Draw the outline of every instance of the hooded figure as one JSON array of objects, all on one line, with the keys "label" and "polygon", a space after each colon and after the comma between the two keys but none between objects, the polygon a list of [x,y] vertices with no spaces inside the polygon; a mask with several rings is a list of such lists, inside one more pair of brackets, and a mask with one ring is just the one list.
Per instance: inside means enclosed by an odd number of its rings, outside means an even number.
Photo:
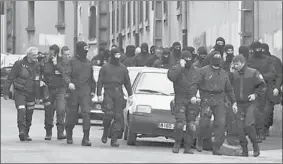
[{"label": "hooded figure", "polygon": [[133,62],[132,64],[135,54],[135,49],[136,49],[134,45],[128,45],[126,48],[125,59],[122,61],[121,62],[127,67],[129,67],[133,65]]},{"label": "hooded figure", "polygon": [[188,51],[192,54],[192,58],[195,63],[197,55],[197,53],[196,55],[195,48],[191,46],[187,46],[189,47],[185,47],[181,50],[184,51]]},{"label": "hooded figure", "polygon": [[247,66],[252,68],[258,70],[264,79],[267,85],[267,89],[266,94],[268,96],[259,96],[257,101],[259,102],[258,105],[258,109],[255,114],[256,122],[255,124],[258,136],[257,135],[258,142],[262,142],[263,139],[265,139],[264,128],[264,123],[266,107],[266,99],[268,99],[268,101],[276,101],[278,96],[274,96],[273,93],[273,89],[276,88],[280,88],[280,84],[277,83],[277,75],[275,67],[270,56],[264,55],[262,52],[262,45],[260,42],[256,41],[251,46],[253,53],[249,58],[247,62]]},{"label": "hooded figure", "polygon": [[164,50],[163,48],[163,52],[161,56],[161,57],[154,61],[156,62],[153,63],[153,67],[161,68],[165,68],[168,69],[169,67],[170,52],[169,48],[165,48]]},{"label": "hooded figure", "polygon": [[249,48],[246,46],[240,46],[238,52],[239,50],[239,54],[241,54],[245,57],[246,61],[248,60],[249,56]]},{"label": "hooded figure", "polygon": [[83,41],[79,41],[78,43],[77,41],[76,48],[76,54],[78,58],[78,59],[83,60],[85,60],[87,56],[88,50],[88,45],[87,43]]},{"label": "hooded figure", "polygon": [[169,67],[171,67],[175,65],[180,61],[181,57],[181,44],[178,42],[174,42],[172,46],[172,48],[170,58]]},{"label": "hooded figure", "polygon": [[213,47],[214,49],[214,51],[216,51],[220,52],[221,56],[223,56],[224,49],[225,43],[225,39],[221,37],[219,37],[216,39],[215,46]]},{"label": "hooded figure", "polygon": [[224,51],[223,62],[224,60],[222,67],[226,72],[230,72],[230,66],[232,61],[234,57],[234,49],[233,45],[229,44],[227,44],[226,46],[225,44]]},{"label": "hooded figure", "polygon": [[202,47],[199,47],[197,51],[198,51],[198,53],[197,60],[194,64],[195,67],[200,68],[202,67],[202,63],[203,59],[207,56],[207,51],[205,47],[204,46],[200,46]]},{"label": "hooded figure", "polygon": [[216,41],[215,45],[208,55],[206,56],[202,63],[202,65],[203,67],[210,64],[210,61],[212,57],[212,54],[211,53],[215,51],[219,52],[221,56],[221,58],[223,57],[223,53],[225,44],[225,42],[224,38],[220,37],[216,39]]},{"label": "hooded figure", "polygon": [[147,52],[149,51],[148,45],[147,43],[143,43],[140,48],[141,48],[141,52],[138,56],[134,58],[133,64],[138,67],[141,67],[148,66],[147,64],[149,59],[151,55]]},{"label": "hooded figure", "polygon": [[214,51],[211,53],[212,57],[210,61],[210,65],[215,69],[220,69],[221,68],[221,64],[222,60],[220,52],[216,51]]},{"label": "hooded figure", "polygon": [[110,52],[110,64],[112,64],[118,66],[120,63],[120,59],[121,55],[120,51],[116,48],[112,48]]},{"label": "hooded figure", "polygon": [[156,47],[155,46],[151,46],[150,49],[150,54],[153,55],[155,54],[155,49]]},{"label": "hooded figure", "polygon": [[[269,87],[267,91],[268,91],[268,99],[265,110],[265,133],[266,136],[269,136],[269,129],[273,124],[273,118],[274,112],[273,114],[274,109],[274,105],[280,103],[280,99],[282,92],[281,94],[279,86],[280,87],[282,83],[282,65],[281,61],[277,56],[273,55],[269,52],[269,48],[268,44],[264,43],[262,43],[262,49],[263,53],[265,56],[269,56],[271,59],[271,61],[276,71],[277,78],[272,82],[273,87]],[[279,94],[276,96],[273,95],[275,88],[279,91]]]}]

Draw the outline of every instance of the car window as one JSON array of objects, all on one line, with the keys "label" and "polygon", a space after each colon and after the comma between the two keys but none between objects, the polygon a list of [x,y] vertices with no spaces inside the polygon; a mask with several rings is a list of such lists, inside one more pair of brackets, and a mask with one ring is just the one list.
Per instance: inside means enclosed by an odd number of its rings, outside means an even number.
[{"label": "car window", "polygon": [[165,73],[151,73],[143,72],[141,76],[138,82],[137,81],[137,86],[135,90],[135,93],[143,93],[148,94],[146,93],[153,94],[170,95],[174,95],[173,83],[167,78],[167,74]]}]

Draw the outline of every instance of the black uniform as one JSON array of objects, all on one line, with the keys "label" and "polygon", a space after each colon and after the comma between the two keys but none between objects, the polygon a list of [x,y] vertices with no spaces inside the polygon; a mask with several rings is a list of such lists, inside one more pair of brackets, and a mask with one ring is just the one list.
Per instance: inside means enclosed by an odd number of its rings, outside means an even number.
[{"label": "black uniform", "polygon": [[69,85],[72,82],[75,86],[75,90],[70,90],[70,93],[67,104],[68,104],[68,109],[66,112],[66,123],[67,143],[72,145],[73,141],[72,136],[74,127],[77,122],[77,117],[80,106],[83,122],[83,129],[84,135],[82,141],[82,146],[91,146],[91,142],[89,141],[90,123],[91,97],[91,93],[95,93],[96,88],[96,84],[95,80],[93,76],[93,70],[91,61],[86,58],[88,50],[87,49],[87,45],[84,41],[79,41],[76,45],[77,55],[69,61],[68,68],[66,75],[64,75],[65,82]]},{"label": "black uniform", "polygon": [[133,45],[128,45],[126,48],[125,58],[122,60],[121,61],[123,64],[124,65],[127,67],[129,67],[133,66],[133,62],[135,54],[135,46]]},{"label": "black uniform", "polygon": [[107,138],[110,126],[111,126],[111,122],[114,118],[113,127],[113,132],[111,132],[111,146],[120,146],[117,142],[117,138],[121,131],[123,127],[123,110],[126,105],[126,100],[124,99],[124,95],[122,87],[124,85],[128,93],[128,96],[132,96],[132,91],[130,79],[127,68],[120,63],[119,59],[113,55],[120,52],[116,49],[111,49],[111,57],[110,62],[102,66],[99,73],[97,88],[97,95],[98,97],[102,95],[102,89],[104,86],[103,107],[104,115],[103,122],[104,132],[103,130],[102,142],[105,143],[107,142]]},{"label": "black uniform", "polygon": [[182,68],[180,64],[173,66],[168,72],[168,79],[173,82],[174,89],[175,95],[175,110],[174,114],[176,121],[174,128],[175,138],[175,143],[172,152],[178,154],[182,139],[184,138],[184,149],[185,147],[184,153],[193,154],[191,150],[190,151],[193,140],[193,136],[195,124],[194,125],[195,120],[199,113],[199,109],[196,105],[191,103],[191,98],[196,96],[198,85],[199,72],[198,72],[197,68],[193,67],[192,56],[189,51],[182,51],[182,59],[188,58],[192,59],[187,61],[185,68]]}]

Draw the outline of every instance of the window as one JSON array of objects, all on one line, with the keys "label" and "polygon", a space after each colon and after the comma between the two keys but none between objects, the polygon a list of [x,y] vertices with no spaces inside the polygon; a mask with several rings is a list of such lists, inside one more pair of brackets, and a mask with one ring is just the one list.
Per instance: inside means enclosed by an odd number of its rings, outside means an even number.
[{"label": "window", "polygon": [[177,9],[180,9],[181,5],[181,2],[183,1],[177,1]]},{"label": "window", "polygon": [[139,22],[142,23],[143,21],[143,1],[139,1],[139,15],[140,13],[139,18]]},{"label": "window", "polygon": [[165,14],[167,15],[168,13],[168,5],[167,1],[163,1],[164,13]]},{"label": "window", "polygon": [[149,10],[149,1],[146,1],[146,20],[149,20],[149,13],[150,15]]},{"label": "window", "polygon": [[136,3],[137,2],[133,1],[133,25],[135,25],[136,17]]},{"label": "window", "polygon": [[65,23],[65,2],[63,1],[58,1],[58,25],[64,25]]},{"label": "window", "polygon": [[130,1],[128,2],[127,3],[127,9],[128,23],[127,21],[128,25],[127,27],[129,27],[131,26],[131,1]]},{"label": "window", "polygon": [[111,20],[112,24],[112,32],[114,35],[115,31],[115,10],[113,8],[112,13],[112,22]]},{"label": "window", "polygon": [[126,25],[126,3],[123,2],[123,3],[121,7],[121,11],[122,9],[121,14],[121,28],[124,29],[125,29]]},{"label": "window", "polygon": [[92,39],[96,37],[96,7],[94,6],[93,5],[90,9],[89,25],[89,39]]},{"label": "window", "polygon": [[28,31],[31,30],[33,30],[35,26],[34,21],[35,17],[34,14],[34,10],[35,2],[33,1],[28,1]]}]

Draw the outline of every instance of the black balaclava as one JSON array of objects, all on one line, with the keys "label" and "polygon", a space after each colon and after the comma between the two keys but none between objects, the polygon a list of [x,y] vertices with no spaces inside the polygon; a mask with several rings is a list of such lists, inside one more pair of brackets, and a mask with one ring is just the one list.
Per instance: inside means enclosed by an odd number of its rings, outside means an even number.
[{"label": "black balaclava", "polygon": [[103,53],[103,59],[107,61],[109,60],[110,55],[110,51],[109,50],[105,50]]},{"label": "black balaclava", "polygon": [[[234,57],[234,49],[233,45],[229,44],[227,44],[226,46],[225,44],[224,50],[227,56],[226,57],[226,61],[229,63],[231,63]],[[227,53],[229,49],[233,51],[233,53]]]},{"label": "black balaclava", "polygon": [[[193,64],[192,55],[189,51],[182,51],[181,54],[181,58],[185,60],[186,62],[185,68],[191,68],[192,64]],[[190,60],[186,59],[189,58],[190,58]]]},{"label": "black balaclava", "polygon": [[239,54],[242,54],[246,59],[247,61],[249,57],[249,48],[246,46],[240,46],[238,52],[239,50]]},{"label": "black balaclava", "polygon": [[198,59],[201,63],[203,60],[207,55],[207,51],[205,47],[204,46],[200,46],[202,47],[199,47],[197,51],[198,51]]},{"label": "black balaclava", "polygon": [[271,53],[269,52],[269,48],[268,44],[264,43],[262,43],[262,48],[263,54],[270,56],[271,56]]},{"label": "black balaclava", "polygon": [[79,41],[78,43],[77,41],[76,48],[76,53],[78,58],[83,60],[87,58],[86,57],[88,52],[88,45],[87,43],[83,41]]},{"label": "black balaclava", "polygon": [[116,58],[115,55],[116,53],[120,53],[120,51],[116,48],[112,48],[110,52],[110,56],[111,60],[110,58],[110,63],[114,65],[119,65],[120,63],[120,58]]},{"label": "black balaclava", "polygon": [[151,55],[155,54],[155,49],[156,47],[155,46],[151,46],[150,49],[150,53]]},{"label": "black balaclava", "polygon": [[169,48],[165,48],[163,51],[162,58],[163,64],[168,64],[169,62],[170,55],[170,51]]},{"label": "black balaclava", "polygon": [[[225,39],[221,37],[218,37],[216,40],[214,48],[216,52],[217,51],[220,52],[221,56],[223,56],[223,54],[225,43]],[[223,43],[223,45],[218,45],[217,43],[218,41],[222,41]]]},{"label": "black balaclava", "polygon": [[128,57],[133,57],[135,54],[135,50],[137,48],[133,45],[128,45],[126,48],[126,53],[124,54]]},{"label": "black balaclava", "polygon": [[[181,45],[179,42],[174,42],[172,46],[172,51],[175,56],[180,56],[181,55]],[[178,49],[176,49],[176,46],[179,46],[180,48]]]},{"label": "black balaclava", "polygon": [[262,48],[262,45],[260,42],[256,41],[256,43],[255,41],[252,47],[253,53],[256,57],[260,57],[262,54],[262,49],[260,51],[256,51],[256,49],[261,48]]},{"label": "black balaclava", "polygon": [[214,51],[210,54],[212,54],[212,57],[210,61],[210,65],[217,67],[221,68],[220,67],[220,64],[222,60],[220,52],[216,51]]},{"label": "black balaclava", "polygon": [[147,54],[149,50],[148,51],[149,47],[148,49],[148,44],[146,43],[142,43],[141,48],[140,46],[141,50],[141,54]]},{"label": "black balaclava", "polygon": [[195,48],[191,46],[187,46],[183,48],[182,51],[188,51],[192,54],[192,58],[194,61],[197,56],[196,51],[195,53]]}]

